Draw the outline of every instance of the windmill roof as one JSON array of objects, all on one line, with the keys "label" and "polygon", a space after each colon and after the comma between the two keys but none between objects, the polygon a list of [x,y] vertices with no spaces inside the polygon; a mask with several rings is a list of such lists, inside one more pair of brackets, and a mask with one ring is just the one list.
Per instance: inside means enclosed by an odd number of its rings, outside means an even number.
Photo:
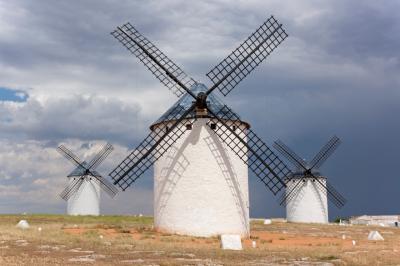
[{"label": "windmill roof", "polygon": [[[85,160],[82,164],[85,167],[79,166],[78,166],[66,177],[83,176],[85,175],[86,168],[83,168],[88,166],[88,164]],[[97,171],[93,170],[90,170],[90,171],[94,176],[98,176],[100,175]]]},{"label": "windmill roof", "polygon": [[[179,100],[162,115],[159,119],[154,122],[150,128],[157,124],[168,121],[172,120],[177,114],[175,108],[179,106],[182,107],[178,113],[178,115],[182,115],[186,110],[190,108],[195,100],[189,93],[185,93]],[[221,99],[216,95],[214,93],[210,93],[207,98],[207,105],[214,113],[218,113],[225,105]],[[196,95],[201,92],[206,92],[208,89],[204,84],[200,83],[196,83],[189,89]],[[224,113],[220,115],[220,118],[229,120],[232,114]],[[194,111],[186,118],[195,118],[195,111]],[[231,112],[241,120],[238,114],[232,111]]]},{"label": "windmill roof", "polygon": [[[305,173],[304,169],[300,168],[296,168],[293,172],[292,176],[289,178],[300,178],[304,177],[304,171]],[[314,176],[319,177],[321,177],[322,176],[319,170],[317,169],[312,169],[311,172]]]}]

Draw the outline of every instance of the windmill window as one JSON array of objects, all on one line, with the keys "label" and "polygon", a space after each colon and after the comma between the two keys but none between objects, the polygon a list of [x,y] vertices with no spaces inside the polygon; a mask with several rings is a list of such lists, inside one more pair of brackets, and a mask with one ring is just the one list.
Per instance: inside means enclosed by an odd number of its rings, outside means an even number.
[{"label": "windmill window", "polygon": [[215,123],[211,123],[210,126],[210,127],[212,130],[216,130],[217,126]]},{"label": "windmill window", "polygon": [[236,126],[234,125],[233,124],[232,129],[235,133],[236,129]]},{"label": "windmill window", "polygon": [[166,127],[166,132],[170,131],[169,130],[169,127],[167,125]]},{"label": "windmill window", "polygon": [[190,124],[186,124],[186,130],[192,130],[192,124],[188,123]]}]

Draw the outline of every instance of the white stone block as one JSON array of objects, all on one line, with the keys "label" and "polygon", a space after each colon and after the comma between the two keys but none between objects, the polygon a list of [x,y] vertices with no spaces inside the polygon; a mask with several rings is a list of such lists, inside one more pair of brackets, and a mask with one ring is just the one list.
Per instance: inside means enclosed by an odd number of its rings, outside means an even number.
[{"label": "white stone block", "polygon": [[273,223],[272,222],[271,219],[265,219],[264,221],[264,225],[268,225]]},{"label": "white stone block", "polygon": [[242,246],[241,239],[240,235],[221,235],[221,243],[222,249],[231,250],[242,250]]},{"label": "white stone block", "polygon": [[377,231],[370,231],[369,235],[368,236],[368,240],[384,240],[384,239],[381,234]]},{"label": "white stone block", "polygon": [[25,230],[25,229],[29,229],[30,227],[29,223],[25,220],[20,220],[16,226],[18,228]]}]

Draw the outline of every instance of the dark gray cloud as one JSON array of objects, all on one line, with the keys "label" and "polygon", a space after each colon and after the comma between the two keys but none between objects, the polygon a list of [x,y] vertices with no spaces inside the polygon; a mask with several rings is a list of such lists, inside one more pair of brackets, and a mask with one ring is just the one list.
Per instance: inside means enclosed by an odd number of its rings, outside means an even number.
[{"label": "dark gray cloud", "polygon": [[[399,56],[400,36],[399,0],[380,3],[371,0],[363,1],[255,1],[183,1],[179,0],[157,1],[92,1],[64,2],[44,1],[36,2],[19,0],[0,4],[0,86],[16,89],[32,88],[28,92],[31,96],[25,104],[0,104],[0,139],[13,143],[38,141],[37,148],[73,138],[83,142],[91,140],[111,140],[125,147],[135,145],[141,137],[145,136],[148,124],[162,114],[176,99],[135,59],[108,34],[116,26],[130,20],[145,35],[195,79],[210,84],[204,74],[238,45],[272,13],[283,23],[290,36],[266,61],[238,86],[225,100],[245,119],[249,121],[258,134],[269,143],[278,138],[286,142],[306,158],[310,158],[329,137],[335,134],[342,138],[343,144],[322,169],[332,182],[350,201],[341,212],[331,207],[331,216],[364,213],[397,213],[397,207],[391,199],[400,183],[397,173],[396,153],[399,148],[400,125],[397,120],[400,96]],[[251,212],[253,216],[276,216],[284,214],[274,197],[258,185],[255,177],[251,176]],[[145,179],[129,192],[134,200],[143,202],[138,208],[151,209],[151,178]],[[18,194],[17,184],[8,176],[20,176],[7,170],[1,175],[7,180],[6,184]],[[379,202],[370,196],[379,192]],[[23,154],[23,149],[14,152]]]},{"label": "dark gray cloud", "polygon": [[136,105],[128,104],[114,98],[107,98],[95,96],[85,96],[76,95],[66,98],[51,98],[43,102],[41,102],[34,98],[31,98],[25,103],[0,102],[0,112],[2,116],[0,123],[1,136],[16,141],[28,139],[29,140],[52,141],[56,143],[65,139],[70,139],[93,140],[100,139],[122,144],[128,145],[136,140],[140,139],[139,135],[143,135],[147,130],[144,121],[141,121],[140,114],[140,108]]}]

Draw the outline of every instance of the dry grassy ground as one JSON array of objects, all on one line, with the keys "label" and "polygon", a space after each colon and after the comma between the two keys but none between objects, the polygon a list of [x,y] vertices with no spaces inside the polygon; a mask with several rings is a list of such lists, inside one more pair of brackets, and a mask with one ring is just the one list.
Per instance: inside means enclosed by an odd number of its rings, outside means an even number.
[{"label": "dry grassy ground", "polygon": [[[145,217],[112,216],[90,217],[72,217],[56,215],[0,215],[0,265],[125,265],[317,265],[400,265],[400,229],[379,227],[300,224],[274,222],[269,226],[257,221],[252,222],[251,238],[243,241],[244,251],[221,251],[218,238],[202,238],[164,234],[152,230],[152,218]],[[379,230],[385,241],[368,241],[367,236],[370,230]],[[27,219],[31,226],[30,230],[23,231],[14,227],[20,219]],[[250,247],[253,240],[258,244],[256,248]],[[356,246],[352,245],[352,240],[356,240]]]}]

